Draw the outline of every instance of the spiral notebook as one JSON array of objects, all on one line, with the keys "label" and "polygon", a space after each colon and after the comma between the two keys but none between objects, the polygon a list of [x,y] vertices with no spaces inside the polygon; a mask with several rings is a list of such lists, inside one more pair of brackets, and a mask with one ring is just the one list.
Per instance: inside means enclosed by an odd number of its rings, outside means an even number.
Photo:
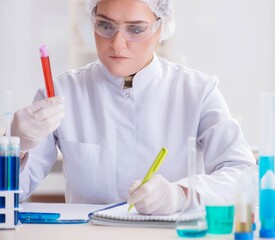
[{"label": "spiral notebook", "polygon": [[129,206],[126,201],[121,203],[115,204],[108,207],[95,212],[89,214],[89,218],[91,219],[91,223],[97,225],[120,226],[146,227],[175,227],[175,223],[181,216],[181,220],[186,221],[191,221],[205,217],[205,213],[200,210],[188,210],[182,215],[178,212],[174,214],[170,215],[142,215],[137,212],[135,208],[128,212],[128,208]]}]

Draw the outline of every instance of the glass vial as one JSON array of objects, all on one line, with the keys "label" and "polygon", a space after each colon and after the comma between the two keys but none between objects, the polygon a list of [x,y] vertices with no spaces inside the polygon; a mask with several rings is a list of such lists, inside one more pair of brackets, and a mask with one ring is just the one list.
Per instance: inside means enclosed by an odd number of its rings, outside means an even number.
[{"label": "glass vial", "polygon": [[241,240],[246,239],[248,240],[253,239],[252,226],[252,214],[253,198],[252,193],[253,195],[253,185],[251,185],[252,180],[250,176],[248,174],[244,173],[243,173],[240,178],[238,182],[240,182],[237,187],[236,202],[235,226],[235,230],[234,239],[237,240]]}]

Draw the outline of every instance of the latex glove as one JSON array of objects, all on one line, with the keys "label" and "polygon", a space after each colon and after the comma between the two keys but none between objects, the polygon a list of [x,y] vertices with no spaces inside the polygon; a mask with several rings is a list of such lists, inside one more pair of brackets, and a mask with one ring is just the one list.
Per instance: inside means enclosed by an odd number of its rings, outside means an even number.
[{"label": "latex glove", "polygon": [[128,191],[130,196],[128,200],[128,204],[134,204],[137,211],[142,214],[171,214],[176,212],[182,209],[186,200],[185,194],[182,188],[178,184],[169,182],[164,178],[160,175],[154,175],[151,179],[140,187],[141,180],[135,181]]},{"label": "latex glove", "polygon": [[33,148],[38,145],[41,141],[56,129],[57,129],[64,115],[64,98],[60,97],[54,97],[41,100],[29,106],[19,110],[15,112],[13,120],[11,126],[11,135],[20,137],[20,150],[24,152],[29,150]]}]

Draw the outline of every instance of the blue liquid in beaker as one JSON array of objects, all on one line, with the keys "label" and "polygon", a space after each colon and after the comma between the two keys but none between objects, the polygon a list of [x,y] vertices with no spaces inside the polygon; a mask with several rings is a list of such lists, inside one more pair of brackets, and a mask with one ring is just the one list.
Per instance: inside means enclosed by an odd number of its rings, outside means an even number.
[{"label": "blue liquid in beaker", "polygon": [[208,206],[207,204],[206,208],[208,228],[208,233],[213,234],[229,234],[232,232],[234,223],[234,205],[229,205],[219,206],[213,205],[215,206]]},{"label": "blue liquid in beaker", "polygon": [[179,237],[184,238],[198,238],[203,237],[207,234],[207,230],[197,230],[183,229],[177,228],[176,230]]},{"label": "blue liquid in beaker", "polygon": [[179,219],[176,222],[176,231],[179,237],[184,238],[199,238],[203,237],[207,234],[208,226],[207,228],[207,223],[205,218],[200,218],[200,219],[189,221],[187,221]]}]

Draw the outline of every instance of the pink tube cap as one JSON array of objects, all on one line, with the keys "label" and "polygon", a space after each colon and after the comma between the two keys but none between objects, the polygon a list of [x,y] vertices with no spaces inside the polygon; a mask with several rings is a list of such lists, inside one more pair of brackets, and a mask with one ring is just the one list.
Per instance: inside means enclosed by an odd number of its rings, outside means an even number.
[{"label": "pink tube cap", "polygon": [[40,48],[40,56],[43,57],[48,57],[49,55],[48,54],[48,50],[46,46],[47,45],[42,45]]}]

